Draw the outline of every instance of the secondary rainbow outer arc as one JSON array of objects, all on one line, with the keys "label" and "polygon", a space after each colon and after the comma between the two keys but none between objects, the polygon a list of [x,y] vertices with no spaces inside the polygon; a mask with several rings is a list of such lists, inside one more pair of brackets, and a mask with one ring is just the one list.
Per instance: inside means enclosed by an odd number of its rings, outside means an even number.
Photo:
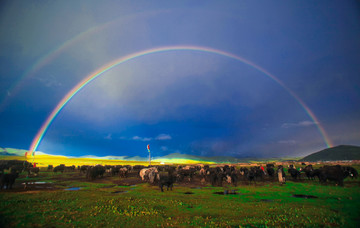
[{"label": "secondary rainbow outer arc", "polygon": [[[39,59],[28,69],[22,75],[8,90],[10,94],[16,94],[20,89],[24,83],[24,79],[32,77],[38,70],[42,68],[48,64],[57,57],[65,50],[71,46],[82,38],[89,35],[91,33],[97,32],[98,28],[99,27],[94,27],[96,28],[91,28],[81,33],[69,40],[63,43],[59,46],[53,49],[47,54]],[[5,97],[3,101],[0,104],[0,112],[6,105],[6,104],[8,97]]]},{"label": "secondary rainbow outer arc", "polygon": [[[47,54],[40,58],[17,79],[7,91],[12,96],[11,97],[18,93],[25,81],[24,79],[30,78],[42,68],[50,63],[59,56],[62,52],[66,50],[83,39],[93,34],[100,32],[108,27],[121,21],[122,20],[127,21],[141,16],[145,17],[146,16],[153,15],[159,12],[166,12],[163,10],[159,11],[141,12],[133,15],[127,16],[124,18],[118,18],[114,20],[92,27],[80,33],[51,50]],[[9,96],[5,96],[5,98],[1,101],[0,99],[0,111],[1,113],[6,106],[9,101]]]},{"label": "secondary rainbow outer arc", "polygon": [[213,53],[228,57],[237,60],[250,66],[258,70],[266,75],[275,81],[287,91],[302,107],[308,115],[313,121],[316,125],[318,129],[324,140],[327,147],[332,147],[333,145],[327,134],[315,115],[305,103],[301,100],[299,96],[290,89],[281,81],[276,77],[261,67],[253,63],[252,62],[234,54],[213,48],[197,46],[166,46],[164,47],[159,47],[145,50],[130,54],[115,60],[108,64],[100,68],[92,73],[80,82],[67,93],[51,113],[42,126],[36,135],[31,144],[29,151],[34,152],[38,147],[47,130],[53,121],[59,113],[70,100],[84,87],[102,74],[110,70],[120,64],[138,57],[146,55],[151,54],[162,52],[177,51],[197,51],[204,52]]}]

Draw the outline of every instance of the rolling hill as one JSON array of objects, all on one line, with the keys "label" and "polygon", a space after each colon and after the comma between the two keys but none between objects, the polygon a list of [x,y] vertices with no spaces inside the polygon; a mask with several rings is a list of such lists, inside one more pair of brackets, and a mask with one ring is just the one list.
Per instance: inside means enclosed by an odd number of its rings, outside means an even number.
[{"label": "rolling hill", "polygon": [[[302,161],[308,161],[312,162],[319,161],[328,161],[351,160],[360,160],[360,146],[341,145],[336,147],[328,148],[320,151],[309,155],[299,160],[299,158],[238,158],[226,156],[222,156],[210,157],[190,155],[186,154],[174,153],[159,157],[153,157],[151,161],[162,163],[160,162],[171,163],[241,163],[266,162],[295,160]],[[136,161],[147,162],[149,157],[143,157],[137,156],[133,157],[125,156],[107,156],[101,157],[89,155],[78,157],[67,157],[59,155],[49,155],[45,153],[41,152],[36,152],[36,157],[39,158],[43,156],[52,157],[58,157],[58,156],[71,159],[71,158],[76,159],[76,158],[85,159],[109,160],[118,161]],[[0,148],[0,156],[5,157],[11,157],[16,156],[23,157],[27,150],[8,148]]]},{"label": "rolling hill", "polygon": [[340,145],[335,147],[325,149],[318,152],[316,152],[305,157],[299,160],[300,161],[307,161],[311,162],[320,161],[330,161],[351,160],[360,160],[360,147],[358,146],[344,145]]},{"label": "rolling hill", "polygon": [[[264,162],[268,162],[290,160],[297,160],[300,158],[237,158],[229,156],[215,156],[211,157],[191,155],[178,153],[172,153],[167,155],[162,156],[158,156],[152,157],[152,162],[165,163],[210,163],[243,163]],[[59,158],[78,159],[102,160],[106,163],[105,161],[132,161],[147,162],[149,157],[131,156],[100,156],[88,155],[77,157],[68,157],[60,155],[52,155],[41,152],[37,152],[35,157],[38,161],[40,158],[45,159],[49,159],[57,157]],[[0,148],[0,157],[10,159],[10,157],[17,156],[23,158],[27,150],[10,148]]]},{"label": "rolling hill", "polygon": [[5,156],[24,156],[26,151],[28,150],[18,149],[8,148],[4,148],[0,147],[0,155]]}]

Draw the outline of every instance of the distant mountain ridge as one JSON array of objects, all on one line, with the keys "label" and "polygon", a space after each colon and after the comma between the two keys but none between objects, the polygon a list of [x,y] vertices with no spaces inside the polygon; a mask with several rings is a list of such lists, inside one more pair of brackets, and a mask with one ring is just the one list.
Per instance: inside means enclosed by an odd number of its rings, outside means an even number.
[{"label": "distant mountain ridge", "polygon": [[[250,161],[258,161],[271,160],[271,158],[237,158],[229,156],[213,156],[209,157],[203,156],[190,155],[177,153],[173,153],[160,157],[156,157],[153,159],[182,159],[195,160],[208,162],[225,163],[247,163]],[[283,159],[277,158],[281,161]]]},{"label": "distant mountain ridge", "polygon": [[[192,155],[177,153],[172,153],[167,155],[163,156],[152,157],[152,161],[161,162],[172,163],[180,160],[198,163],[204,162],[217,163],[248,163],[254,161],[258,161],[260,162],[272,160],[285,160],[280,158],[237,158],[229,156],[217,156],[209,157]],[[95,159],[112,160],[135,161],[148,161],[148,157],[132,156],[102,156],[87,155],[83,156],[78,156],[80,157],[72,156],[64,156],[70,158],[84,158]],[[0,156],[24,156],[26,151],[28,150],[9,148],[0,148]],[[42,155],[59,156],[63,155],[52,155],[37,151],[36,152],[37,156]],[[293,158],[288,160],[298,160]]]},{"label": "distant mountain ridge", "polygon": [[311,162],[322,161],[331,161],[352,160],[360,160],[360,147],[358,146],[344,145],[340,145],[335,147],[325,149],[314,153],[307,156],[299,160],[300,161],[307,161]]},{"label": "distant mountain ridge", "polygon": [[[309,161],[313,162],[318,161],[328,161],[351,160],[360,160],[360,146],[341,145],[335,147],[329,148],[316,152],[305,157],[301,159],[297,158],[238,158],[227,156],[216,156],[210,157],[191,155],[186,154],[176,153],[169,154],[164,156],[152,157],[152,161],[171,163],[173,161],[179,160],[179,159],[192,161],[201,163],[202,162],[229,163],[240,163],[261,162],[284,161]],[[95,159],[112,160],[135,161],[148,161],[148,157],[132,156],[99,156],[87,155],[85,156],[76,157],[68,156],[64,156],[70,158],[86,158]],[[10,148],[0,148],[0,156],[24,156],[27,150]],[[36,155],[47,155],[46,153],[40,152],[36,152]],[[62,156],[60,155],[50,155],[53,156]]]},{"label": "distant mountain ridge", "polygon": [[0,154],[2,156],[16,156],[16,154],[10,153],[3,151],[1,151]]},{"label": "distant mountain ridge", "polygon": [[4,148],[0,147],[0,155],[5,156],[24,156],[27,151],[27,150],[20,149],[8,148]]}]

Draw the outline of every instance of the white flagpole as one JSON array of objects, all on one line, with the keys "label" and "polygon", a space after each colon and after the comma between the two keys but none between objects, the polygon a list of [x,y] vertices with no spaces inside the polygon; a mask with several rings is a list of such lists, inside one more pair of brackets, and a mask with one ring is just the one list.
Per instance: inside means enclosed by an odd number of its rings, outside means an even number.
[{"label": "white flagpole", "polygon": [[149,149],[149,165],[151,165],[151,154]]},{"label": "white flagpole", "polygon": [[147,147],[149,154],[149,166],[151,166],[151,156],[150,147],[148,144]]}]

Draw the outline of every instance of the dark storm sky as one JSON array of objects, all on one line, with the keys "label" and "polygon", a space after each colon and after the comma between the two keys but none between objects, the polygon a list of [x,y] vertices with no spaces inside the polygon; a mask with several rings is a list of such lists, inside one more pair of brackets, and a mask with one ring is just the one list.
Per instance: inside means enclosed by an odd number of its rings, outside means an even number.
[{"label": "dark storm sky", "polygon": [[236,60],[213,53],[186,50],[155,53],[135,58],[115,67],[87,85],[69,101],[52,123],[39,145],[38,150],[46,153],[74,156],[90,155],[147,156],[146,144],[150,144],[154,156],[177,153],[211,156],[227,155],[238,157],[255,157],[302,156],[327,147],[326,140],[318,127],[323,127],[331,145],[347,144],[360,145],[360,9],[358,1],[100,1],[30,1],[1,1],[0,9],[0,147],[28,149],[45,120],[63,97],[77,84],[96,70],[119,58],[136,52],[158,47],[184,45],[208,47],[234,54],[255,63],[275,76],[304,102],[317,118],[318,122],[311,118],[302,105],[279,84],[255,68]]}]

